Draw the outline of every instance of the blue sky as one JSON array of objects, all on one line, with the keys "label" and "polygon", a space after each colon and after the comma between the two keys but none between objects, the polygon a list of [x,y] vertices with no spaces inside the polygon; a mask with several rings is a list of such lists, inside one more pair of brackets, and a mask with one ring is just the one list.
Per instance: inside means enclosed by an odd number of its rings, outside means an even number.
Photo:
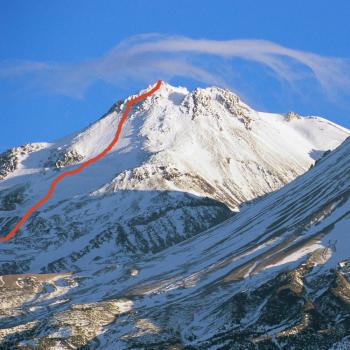
[{"label": "blue sky", "polygon": [[227,0],[127,1],[82,1],[0,0],[0,150],[17,145],[37,141],[50,141],[82,128],[100,117],[117,100],[146,86],[157,79],[166,79],[175,85],[184,85],[191,89],[197,86],[219,85],[230,87],[252,106],[260,110],[282,112],[293,110],[302,114],[321,115],[350,128],[350,26],[349,22],[350,2],[346,0],[328,1]]}]

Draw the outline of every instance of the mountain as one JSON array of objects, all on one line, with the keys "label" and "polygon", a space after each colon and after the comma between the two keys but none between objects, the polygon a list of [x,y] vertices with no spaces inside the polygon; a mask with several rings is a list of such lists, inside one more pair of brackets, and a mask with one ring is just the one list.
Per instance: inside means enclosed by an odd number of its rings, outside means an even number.
[{"label": "mountain", "polygon": [[[48,203],[42,207],[10,241],[0,245],[0,290],[0,343],[3,348],[24,349],[291,349],[346,348],[350,343],[350,289],[348,279],[348,232],[350,213],[350,141],[347,130],[319,117],[301,117],[293,113],[282,115],[256,112],[230,91],[217,88],[197,89],[192,92],[163,83],[160,90],[133,108],[124,126],[122,139],[110,154],[76,176],[64,180]],[[1,232],[7,233],[26,209],[44,194],[53,178],[62,171],[94,156],[106,146],[112,138],[126,101],[117,102],[107,114],[84,130],[56,142],[32,144],[9,150],[0,156],[0,222]]]},{"label": "mountain", "polygon": [[[197,89],[192,92],[163,83],[161,88],[153,95],[134,106],[123,128],[122,137],[112,152],[77,175],[67,178],[58,186],[53,197],[33,215],[21,231],[0,249],[0,272],[5,273],[79,271],[95,261],[116,263],[160,251],[195,235],[234,215],[240,205],[279,188],[310,168],[323,152],[336,147],[349,135],[348,131],[324,119],[316,117],[303,118],[293,113],[281,115],[256,112],[230,91],[217,88]],[[52,143],[37,143],[11,149],[0,156],[0,233],[6,235],[23,214],[46,193],[53,179],[64,170],[69,169],[101,152],[111,141],[128,98],[115,104],[107,114],[84,130]]]}]

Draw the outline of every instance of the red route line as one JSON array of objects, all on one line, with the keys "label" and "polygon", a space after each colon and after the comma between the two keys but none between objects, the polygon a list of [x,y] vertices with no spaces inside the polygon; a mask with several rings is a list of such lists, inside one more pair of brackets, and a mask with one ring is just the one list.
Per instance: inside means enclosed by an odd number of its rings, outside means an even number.
[{"label": "red route line", "polygon": [[61,174],[53,180],[48,191],[44,197],[42,198],[27,211],[15,226],[6,236],[0,237],[0,241],[7,241],[14,236],[21,227],[30,216],[34,212],[47,201],[52,195],[57,184],[64,178],[70,175],[74,175],[80,172],[89,165],[97,161],[105,156],[116,144],[119,138],[124,123],[131,109],[132,105],[147,97],[151,95],[155,92],[160,88],[162,82],[159,80],[152,89],[131,99],[127,103],[126,108],[118,125],[117,130],[113,139],[109,145],[100,153],[94,157],[84,162],[77,168],[72,170],[66,171]]}]

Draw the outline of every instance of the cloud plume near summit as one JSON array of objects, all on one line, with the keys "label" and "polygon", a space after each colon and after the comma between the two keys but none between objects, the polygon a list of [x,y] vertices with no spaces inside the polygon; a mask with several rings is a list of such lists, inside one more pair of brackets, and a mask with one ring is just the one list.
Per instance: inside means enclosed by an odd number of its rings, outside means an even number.
[{"label": "cloud plume near summit", "polygon": [[296,86],[305,79],[312,79],[318,83],[323,90],[330,98],[338,94],[346,94],[350,87],[350,60],[344,58],[326,57],[313,53],[288,48],[270,41],[250,39],[234,40],[219,40],[197,39],[181,36],[175,36],[156,34],[142,34],[124,40],[100,57],[92,58],[76,63],[45,62],[21,60],[0,62],[0,79],[10,80],[17,79],[26,79],[34,88],[78,98],[83,96],[87,89],[99,81],[116,86],[124,86],[134,82],[150,83],[158,79],[170,81],[174,78],[189,78],[205,84],[212,85],[226,86],[235,89],[230,78],[235,75],[235,67],[237,60],[258,64],[272,72],[274,77],[280,81]]}]

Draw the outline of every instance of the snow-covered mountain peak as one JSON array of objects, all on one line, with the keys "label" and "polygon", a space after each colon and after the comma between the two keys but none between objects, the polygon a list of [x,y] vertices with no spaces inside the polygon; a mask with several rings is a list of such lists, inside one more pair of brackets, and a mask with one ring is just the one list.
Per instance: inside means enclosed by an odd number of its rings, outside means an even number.
[{"label": "snow-covered mountain peak", "polygon": [[[245,104],[234,94],[227,90],[214,87],[190,91],[164,83],[156,93],[137,104],[128,115],[119,141],[110,153],[77,175],[65,179],[48,203],[36,214],[49,224],[56,225],[52,219],[56,212],[69,212],[68,222],[80,222],[81,207],[97,206],[86,210],[91,211],[90,232],[100,231],[94,225],[106,215],[110,218],[107,223],[120,222],[123,209],[129,209],[130,221],[135,207],[140,208],[134,201],[158,203],[153,208],[145,203],[141,211],[150,212],[157,218],[165,206],[167,212],[176,211],[184,225],[180,230],[173,221],[170,231],[165,230],[162,235],[148,235],[146,240],[138,230],[144,231],[146,227],[139,227],[128,236],[136,235],[125,249],[124,243],[118,248],[133,251],[158,249],[174,241],[174,235],[180,240],[218,222],[219,218],[226,217],[242,203],[274,191],[308,170],[323,153],[338,146],[350,134],[347,130],[320,118],[287,118],[283,115],[257,112]],[[3,154],[0,159],[0,191],[5,199],[2,207],[12,209],[6,212],[1,232],[7,232],[16,217],[20,216],[45,194],[52,181],[61,171],[69,169],[101,152],[112,140],[123,112],[124,100],[113,106],[105,116],[81,131],[52,143],[42,143],[39,148],[32,148],[24,156],[15,151]],[[125,207],[112,211],[108,204],[114,197],[125,200]],[[201,225],[188,228],[185,224],[191,221],[187,216],[201,216]],[[28,236],[35,235],[30,220],[22,233],[31,232]],[[53,241],[60,240],[59,236],[54,235]],[[71,200],[82,203],[72,205]]]},{"label": "snow-covered mountain peak", "polygon": [[[52,197],[33,214],[11,240],[0,245],[0,306],[1,312],[0,347],[12,349],[41,346],[88,348],[101,345],[105,349],[180,348],[198,344],[201,349],[228,348],[255,348],[260,341],[264,348],[289,348],[295,345],[294,334],[301,334],[300,350],[310,343],[310,335],[316,334],[317,349],[350,335],[349,324],[350,283],[344,277],[348,272],[349,182],[349,131],[320,117],[301,117],[294,113],[283,115],[255,111],[230,91],[214,87],[189,91],[162,83],[161,88],[151,96],[133,106],[126,120],[118,143],[111,152],[76,175],[66,177],[59,183]],[[132,96],[117,103],[101,118],[83,130],[51,143],[32,144],[12,149],[0,155],[0,235],[6,235],[30,207],[45,195],[52,182],[58,175],[101,152],[112,140],[125,107]],[[345,141],[333,152],[324,153]]]},{"label": "snow-covered mountain peak", "polygon": [[[126,152],[134,147],[126,147],[130,140],[138,140],[137,146],[150,153],[155,153],[175,147],[180,143],[186,143],[196,135],[202,139],[205,133],[211,133],[213,139],[222,138],[224,133],[231,129],[236,136],[242,136],[249,141],[256,138],[257,134],[264,134],[271,127],[278,133],[285,132],[290,133],[289,139],[295,138],[295,129],[307,139],[316,133],[327,139],[327,133],[331,133],[330,138],[334,140],[327,149],[336,147],[342,140],[343,136],[348,131],[321,118],[304,118],[294,113],[282,115],[257,112],[249,106],[241,101],[237,95],[228,90],[216,87],[198,88],[190,92],[185,87],[175,87],[163,82],[160,89],[151,96],[135,105],[127,119],[122,137],[114,151],[123,148]],[[137,95],[133,95],[122,101],[117,102],[106,115],[82,131],[60,140],[56,144],[56,153],[65,153],[75,154],[72,164],[76,163],[93,156],[100,152],[108,143],[112,139],[122,113],[125,107],[126,102]],[[284,122],[291,122],[288,127]],[[321,148],[328,145],[327,141]],[[193,135],[188,135],[190,131]]]},{"label": "snow-covered mountain peak", "polygon": [[186,87],[178,86],[174,86],[164,81],[162,81],[160,88],[151,96],[157,96],[169,99],[175,102],[172,98],[173,97],[177,95],[179,95],[186,96],[189,92],[189,91]]},{"label": "snow-covered mountain peak", "polygon": [[[109,168],[112,172],[101,170],[105,174],[97,182],[90,179],[85,191],[78,193],[91,193],[101,188],[120,188],[115,183],[122,173],[128,172],[128,176],[123,177],[123,188],[152,188],[156,190],[178,190],[218,199],[233,208],[242,202],[276,189],[307,170],[324,151],[337,147],[349,134],[347,130],[321,118],[304,118],[294,114],[282,115],[258,112],[242,102],[238,96],[226,89],[214,87],[196,89],[191,92],[182,87],[174,87],[162,81],[160,89],[150,96],[133,107],[125,122],[120,140],[111,153],[94,166],[95,170]],[[114,104],[107,114],[83,130],[44,146],[30,157],[30,161],[23,162],[17,157],[15,162],[4,158],[3,165],[7,169],[5,179],[0,186],[5,187],[11,184],[10,178],[26,173],[40,173],[43,168],[47,171],[73,166],[100,153],[112,140],[126,103],[137,94]],[[142,173],[151,174],[157,172],[155,178],[143,179],[148,183],[135,183],[131,174]],[[85,177],[81,176],[81,189],[86,181]],[[172,180],[164,180],[170,171]],[[160,166],[168,170],[160,172]],[[159,175],[161,179],[154,181]],[[138,168],[137,172],[132,170]]]}]

